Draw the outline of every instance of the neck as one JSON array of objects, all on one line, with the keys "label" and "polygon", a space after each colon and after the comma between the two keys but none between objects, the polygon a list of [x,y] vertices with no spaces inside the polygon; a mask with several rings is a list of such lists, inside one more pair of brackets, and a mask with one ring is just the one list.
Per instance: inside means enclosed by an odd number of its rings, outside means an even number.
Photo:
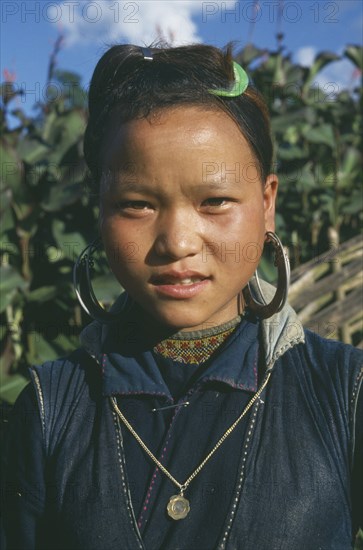
[{"label": "neck", "polygon": [[145,337],[154,344],[169,338],[178,339],[189,339],[202,338],[206,336],[210,336],[221,332],[237,325],[245,313],[243,312],[222,323],[215,325],[206,321],[202,328],[195,328],[191,327],[185,328],[179,328],[161,322],[144,309],[138,304],[134,302],[128,316],[127,323],[131,323],[138,326],[145,339]]},{"label": "neck", "polygon": [[229,337],[234,331],[241,321],[241,316],[238,316],[231,320],[218,326],[208,328],[194,331],[179,331],[158,342],[153,349],[156,354],[183,364],[196,365],[200,365],[206,362]]}]

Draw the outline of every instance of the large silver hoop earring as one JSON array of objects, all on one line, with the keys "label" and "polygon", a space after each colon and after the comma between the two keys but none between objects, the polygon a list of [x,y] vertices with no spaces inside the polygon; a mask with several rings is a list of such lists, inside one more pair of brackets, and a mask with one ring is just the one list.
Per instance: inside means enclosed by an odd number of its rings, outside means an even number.
[{"label": "large silver hoop earring", "polygon": [[266,233],[266,242],[271,243],[274,247],[275,257],[274,264],[277,268],[278,276],[277,288],[274,296],[270,303],[267,303],[263,294],[257,272],[254,273],[255,287],[253,290],[249,282],[242,292],[244,299],[248,308],[259,318],[265,319],[270,317],[281,310],[287,301],[290,279],[290,262],[281,242],[276,233],[270,231]]},{"label": "large silver hoop earring", "polygon": [[111,312],[105,310],[95,296],[91,281],[91,272],[94,266],[94,261],[92,256],[95,251],[100,248],[101,243],[101,239],[98,237],[82,251],[74,265],[73,272],[73,282],[75,293],[80,304],[83,309],[89,316],[98,321],[104,323],[113,323],[120,320],[120,314],[126,310],[126,305],[129,297],[124,292],[124,299],[119,308]]}]

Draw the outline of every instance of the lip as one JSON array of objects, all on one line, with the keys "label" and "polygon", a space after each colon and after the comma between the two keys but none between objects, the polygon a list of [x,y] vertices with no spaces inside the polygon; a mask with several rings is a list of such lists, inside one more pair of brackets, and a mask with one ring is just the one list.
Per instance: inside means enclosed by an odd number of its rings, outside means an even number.
[{"label": "lip", "polygon": [[[159,296],[170,297],[177,299],[185,299],[194,297],[204,290],[206,286],[210,284],[210,277],[207,276],[199,272],[189,270],[185,271],[178,271],[173,270],[157,274],[156,274],[151,277],[150,282]],[[181,284],[179,281],[187,278],[199,278],[202,280],[189,284]],[[175,282],[170,282],[172,280]]]},{"label": "lip", "polygon": [[176,284],[181,280],[188,278],[199,278],[204,280],[209,278],[208,276],[199,272],[191,270],[180,271],[174,270],[170,270],[156,274],[155,274],[150,278],[150,282],[155,285],[172,284],[174,283],[169,283],[170,280],[174,280]]}]

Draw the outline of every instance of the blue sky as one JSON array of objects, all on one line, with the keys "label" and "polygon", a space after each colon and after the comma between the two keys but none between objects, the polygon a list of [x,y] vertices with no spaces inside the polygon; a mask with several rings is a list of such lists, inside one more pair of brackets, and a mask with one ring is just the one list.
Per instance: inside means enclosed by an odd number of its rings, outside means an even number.
[{"label": "blue sky", "polygon": [[[23,98],[18,100],[19,106],[28,111],[37,99],[46,93],[45,86],[48,61],[55,41],[61,31],[65,37],[64,45],[58,57],[58,67],[76,72],[82,76],[83,85],[87,87],[93,68],[108,45],[117,42],[129,42],[144,45],[161,35],[170,40],[176,45],[194,42],[201,42],[222,46],[231,40],[237,41],[237,49],[244,46],[249,40],[259,47],[272,49],[276,46],[276,31],[283,31],[286,50],[292,54],[294,60],[304,65],[310,65],[317,51],[328,50],[341,55],[346,44],[362,44],[362,33],[363,3],[359,0],[253,0],[230,1],[168,0],[125,1],[117,0],[61,0],[47,1],[1,0],[1,71],[7,70],[14,75],[16,85],[26,88],[27,92]],[[332,81],[342,87],[357,85],[358,76],[348,60],[332,63],[320,78],[320,86]]]}]

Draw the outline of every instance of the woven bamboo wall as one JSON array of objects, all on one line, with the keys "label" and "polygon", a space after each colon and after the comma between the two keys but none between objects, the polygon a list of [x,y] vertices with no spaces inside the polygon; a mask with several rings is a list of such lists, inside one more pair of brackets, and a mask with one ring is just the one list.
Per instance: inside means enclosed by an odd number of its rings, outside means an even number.
[{"label": "woven bamboo wall", "polygon": [[293,270],[291,274],[291,283],[289,295],[289,302],[298,313],[301,320],[305,326],[325,337],[337,339],[350,343],[363,349],[363,252],[361,235],[343,243],[339,246],[332,246],[330,250]]}]

